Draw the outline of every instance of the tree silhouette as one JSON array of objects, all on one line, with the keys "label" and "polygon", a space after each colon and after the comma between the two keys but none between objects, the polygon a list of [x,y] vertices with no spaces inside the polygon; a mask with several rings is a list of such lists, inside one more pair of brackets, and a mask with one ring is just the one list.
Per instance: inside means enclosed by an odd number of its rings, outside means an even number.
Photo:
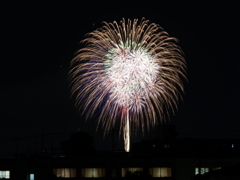
[{"label": "tree silhouette", "polygon": [[88,133],[79,131],[79,132],[72,134],[71,138],[69,140],[65,141],[62,142],[62,148],[64,152],[65,150],[65,155],[68,157],[89,157],[95,155],[96,151],[96,150],[93,145],[94,141],[93,139]]}]

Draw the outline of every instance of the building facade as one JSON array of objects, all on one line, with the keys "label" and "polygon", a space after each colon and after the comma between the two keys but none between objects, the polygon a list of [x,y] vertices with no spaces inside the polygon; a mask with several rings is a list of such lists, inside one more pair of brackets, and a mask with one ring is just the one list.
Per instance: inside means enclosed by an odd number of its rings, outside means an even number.
[{"label": "building facade", "polygon": [[240,163],[240,159],[239,150],[240,144],[239,140],[235,140],[183,139],[172,139],[168,141],[164,140],[160,141],[151,140],[132,145],[132,150],[130,153],[120,152],[102,152],[86,156],[82,155],[82,156],[72,154],[71,156],[57,155],[52,153],[23,157],[18,157],[11,159],[0,159],[0,179],[19,180],[66,179],[122,179],[131,178],[131,179],[144,177],[148,179],[189,180],[193,178],[198,174],[201,175],[221,169],[235,164]]}]

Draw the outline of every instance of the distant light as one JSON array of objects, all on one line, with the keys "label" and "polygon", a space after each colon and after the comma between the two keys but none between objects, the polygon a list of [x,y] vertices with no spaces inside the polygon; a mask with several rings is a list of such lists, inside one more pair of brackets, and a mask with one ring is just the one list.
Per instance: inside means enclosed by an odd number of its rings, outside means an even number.
[{"label": "distant light", "polygon": [[155,144],[153,144],[154,149],[155,148]]},{"label": "distant light", "polygon": [[234,148],[234,144],[232,144],[231,147]]}]

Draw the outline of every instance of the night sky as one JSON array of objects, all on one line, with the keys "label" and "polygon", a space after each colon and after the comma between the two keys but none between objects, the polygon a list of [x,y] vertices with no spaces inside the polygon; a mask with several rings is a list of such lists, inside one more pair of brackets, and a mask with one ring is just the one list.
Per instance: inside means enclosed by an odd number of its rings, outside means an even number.
[{"label": "night sky", "polygon": [[[188,81],[185,86],[186,90],[184,97],[184,101],[179,104],[179,109],[174,118],[169,122],[175,125],[180,137],[209,138],[240,138],[240,117],[239,94],[240,90],[239,79],[240,75],[239,50],[239,32],[237,28],[239,24],[239,18],[237,2],[231,1],[206,4],[193,1],[168,1],[164,2],[146,1],[117,1],[88,1],[84,3],[69,2],[46,3],[39,1],[10,1],[0,2],[0,35],[1,83],[0,106],[1,110],[0,141],[0,156],[7,155],[14,152],[37,152],[40,148],[43,136],[43,145],[47,148],[51,146],[58,147],[61,141],[69,138],[71,134],[79,130],[88,132],[95,137],[95,145],[99,150],[112,149],[112,136],[110,135],[103,139],[100,130],[96,134],[94,121],[85,121],[81,119],[70,98],[67,76],[69,69],[69,64],[76,50],[80,47],[79,42],[83,39],[85,34],[101,26],[102,21],[111,22],[115,20],[119,21],[123,18],[145,18],[163,27],[170,35],[179,39],[181,48],[184,52],[187,63],[187,71]],[[114,136],[115,146],[124,146],[118,140],[118,136]],[[142,140],[135,137],[134,141]]]}]

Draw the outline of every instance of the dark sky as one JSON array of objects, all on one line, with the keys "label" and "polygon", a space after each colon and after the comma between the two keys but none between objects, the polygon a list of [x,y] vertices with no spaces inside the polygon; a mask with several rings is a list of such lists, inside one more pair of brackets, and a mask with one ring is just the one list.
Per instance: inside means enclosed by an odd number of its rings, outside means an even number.
[{"label": "dark sky", "polygon": [[[168,1],[164,2],[148,1],[123,1],[119,2],[111,1],[90,1],[85,3],[67,2],[47,3],[31,0],[33,1],[0,1],[0,31],[1,85],[0,106],[1,110],[0,141],[1,153],[5,154],[9,153],[8,149],[20,152],[26,142],[30,153],[39,148],[42,131],[44,135],[44,146],[58,146],[61,140],[69,138],[71,133],[76,132],[78,129],[88,131],[94,136],[101,137],[95,131],[95,122],[84,122],[79,116],[70,99],[67,77],[69,69],[69,63],[73,57],[74,52],[80,47],[79,42],[83,39],[85,34],[101,26],[102,21],[111,22],[115,20],[119,21],[123,18],[140,18],[144,17],[152,22],[159,24],[172,36],[180,39],[180,45],[185,54],[188,68],[188,77],[189,81],[186,85],[186,91],[183,102],[179,106],[179,110],[170,123],[175,124],[180,137],[221,138],[240,138],[239,94],[240,90],[239,79],[240,72],[239,53],[239,31],[237,30],[239,18],[237,3],[233,1],[220,2],[210,4],[200,3],[193,1]],[[113,136],[107,136],[105,140],[96,139],[96,146],[102,149],[108,149],[113,146],[109,142]],[[114,137],[116,145],[119,137]]]}]

